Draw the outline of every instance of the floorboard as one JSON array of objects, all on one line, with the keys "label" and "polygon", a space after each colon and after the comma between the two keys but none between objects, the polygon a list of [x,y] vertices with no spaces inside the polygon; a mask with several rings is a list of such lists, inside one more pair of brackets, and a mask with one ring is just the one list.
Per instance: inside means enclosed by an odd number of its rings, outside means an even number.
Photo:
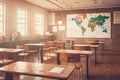
[{"label": "floorboard", "polygon": [[[107,50],[101,55],[102,54],[97,54],[97,64],[94,64],[94,58],[93,54],[91,57],[90,55],[90,59],[89,62],[90,60],[90,65],[89,69],[90,71],[90,75],[89,80],[120,80],[120,51],[111,50]],[[16,75],[15,80],[56,80],[54,79],[45,78],[37,77],[27,76],[21,75],[22,76],[17,76]],[[86,76],[85,78],[86,74],[86,68],[85,70],[86,65],[85,63],[86,59],[87,58],[83,57],[81,58],[81,62],[83,66],[83,76],[84,80],[86,80]],[[55,55],[49,58],[49,59],[44,62],[45,63],[57,64],[56,63],[56,57]],[[73,72],[73,73],[69,80],[78,80],[77,77],[77,72]],[[38,62],[38,59],[35,59],[34,58],[34,62]],[[27,60],[31,62],[32,61],[33,61],[33,60],[29,60]],[[65,65],[67,64],[63,62],[62,64],[66,64]]]}]

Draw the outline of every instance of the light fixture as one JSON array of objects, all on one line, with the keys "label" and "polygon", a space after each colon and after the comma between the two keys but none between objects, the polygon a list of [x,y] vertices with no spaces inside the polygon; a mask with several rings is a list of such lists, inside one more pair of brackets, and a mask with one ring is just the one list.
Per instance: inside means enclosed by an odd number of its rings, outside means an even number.
[{"label": "light fixture", "polygon": [[[50,0],[45,0],[53,4],[62,9],[63,9],[63,7],[55,3]],[[57,0],[56,1],[57,3]]]},{"label": "light fixture", "polygon": [[[96,4],[98,3],[98,0],[91,0],[95,2],[93,3]],[[101,0],[103,4],[105,3],[105,0]],[[100,1],[100,0],[99,0],[99,1]]]}]

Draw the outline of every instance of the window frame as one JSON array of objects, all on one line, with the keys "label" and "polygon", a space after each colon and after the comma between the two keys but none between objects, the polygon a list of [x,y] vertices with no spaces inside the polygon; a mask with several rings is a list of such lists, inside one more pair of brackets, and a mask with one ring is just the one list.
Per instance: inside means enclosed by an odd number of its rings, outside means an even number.
[{"label": "window frame", "polygon": [[[17,11],[17,32],[20,32],[21,36],[27,36],[27,11],[26,10],[22,8],[18,8]],[[19,11],[20,11],[20,12],[19,13]],[[19,27],[20,27],[20,28],[19,29]]]},{"label": "window frame", "polygon": [[[41,13],[36,13],[35,16],[35,35],[44,35],[44,26],[43,28],[44,22],[44,15]],[[38,31],[39,30],[41,31]]]},{"label": "window frame", "polygon": [[[1,25],[0,29],[1,27],[0,36],[5,36],[5,4],[4,3],[0,3],[0,4],[3,8],[0,10],[2,13],[1,15],[0,13],[1,20],[0,21]],[[2,9],[3,9],[3,10],[2,11]]]}]

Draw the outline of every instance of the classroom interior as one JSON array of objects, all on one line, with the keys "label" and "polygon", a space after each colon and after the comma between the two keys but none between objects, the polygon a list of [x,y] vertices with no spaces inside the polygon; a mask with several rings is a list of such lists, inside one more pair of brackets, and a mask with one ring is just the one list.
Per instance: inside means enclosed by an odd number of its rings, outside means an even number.
[{"label": "classroom interior", "polygon": [[[119,60],[120,58],[120,18],[120,0],[114,0],[111,1],[107,0],[84,0],[86,1],[78,0],[0,0],[0,80],[58,80],[120,80],[120,68],[119,70],[120,64]],[[53,67],[63,69],[61,73],[56,73],[48,71],[50,68],[50,71]],[[21,64],[22,69],[16,68]],[[3,59],[8,59],[7,62]]]}]

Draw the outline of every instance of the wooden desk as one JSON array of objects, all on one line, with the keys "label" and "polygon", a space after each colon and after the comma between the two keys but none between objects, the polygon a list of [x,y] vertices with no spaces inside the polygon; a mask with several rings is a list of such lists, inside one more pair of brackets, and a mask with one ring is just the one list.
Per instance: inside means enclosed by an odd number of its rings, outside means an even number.
[{"label": "wooden desk", "polygon": [[57,64],[61,64],[60,59],[60,53],[69,54],[73,54],[86,55],[86,77],[88,80],[89,74],[89,60],[88,62],[89,58],[88,60],[89,56],[89,55],[93,54],[93,51],[89,51],[81,50],[73,50],[61,49],[63,50],[58,50],[54,52],[57,54]]},{"label": "wooden desk", "polygon": [[[43,63],[43,46],[45,46],[45,44],[43,43],[29,43],[24,45],[29,46],[34,46],[39,47],[39,54],[38,59],[40,60],[41,59],[41,63]],[[41,54],[41,58],[40,57]]]},{"label": "wooden desk", "polygon": [[[56,79],[63,80],[67,80],[73,71],[74,71],[75,67],[73,66],[61,65],[47,64],[38,63],[26,62],[22,62],[18,61],[20,62],[15,62],[6,66],[0,68],[0,71],[5,73],[5,80],[14,80],[13,78],[13,74],[18,74],[25,75],[34,76],[43,77]],[[64,70],[60,73],[50,72],[50,70],[54,68],[57,67],[64,68]]]},{"label": "wooden desk", "polygon": [[42,47],[46,44],[40,43],[29,43],[24,45],[31,46],[35,46]]},{"label": "wooden desk", "polygon": [[15,62],[17,60],[16,55],[15,57],[16,53],[19,53],[24,51],[24,49],[20,49],[8,48],[0,48],[0,52],[3,51],[7,53],[7,54],[11,53],[9,54],[14,54],[13,59],[14,57]]},{"label": "wooden desk", "polygon": [[0,48],[0,51],[3,51],[7,53],[16,53],[24,51],[24,49],[19,49],[7,48]]},{"label": "wooden desk", "polygon": [[97,49],[99,46],[100,45],[96,45],[86,44],[76,44],[72,46],[76,47],[87,46],[91,46],[89,47],[94,48],[95,53],[94,55],[95,61],[94,60],[95,65],[97,62]]}]

